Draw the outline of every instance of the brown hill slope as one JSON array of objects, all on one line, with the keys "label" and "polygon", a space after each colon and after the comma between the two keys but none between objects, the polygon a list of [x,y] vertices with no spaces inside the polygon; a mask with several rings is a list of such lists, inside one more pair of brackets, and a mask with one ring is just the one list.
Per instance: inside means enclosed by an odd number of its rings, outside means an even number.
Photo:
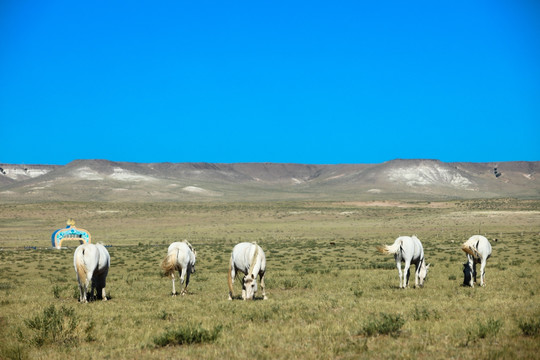
[{"label": "brown hill slope", "polygon": [[264,163],[213,164],[209,163],[142,163],[116,162],[105,160],[76,160],[64,166],[0,164],[0,202],[20,201],[29,202],[50,200],[59,201],[193,201],[216,200],[343,200],[408,199],[431,200],[505,197],[540,198],[539,162],[465,163],[446,163],[436,160],[397,160],[377,164],[319,165]]}]

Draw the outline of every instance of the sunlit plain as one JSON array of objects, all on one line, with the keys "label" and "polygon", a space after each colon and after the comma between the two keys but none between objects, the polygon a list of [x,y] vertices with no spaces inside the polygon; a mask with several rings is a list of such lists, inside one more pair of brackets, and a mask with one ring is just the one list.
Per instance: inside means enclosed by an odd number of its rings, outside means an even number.
[{"label": "sunlit plain", "polygon": [[[349,359],[366,358],[535,358],[540,348],[537,335],[524,334],[522,324],[538,324],[540,313],[540,264],[538,257],[540,234],[540,201],[479,200],[436,203],[420,202],[401,203],[281,202],[201,204],[191,203],[52,203],[0,205],[0,327],[4,335],[0,343],[0,358],[152,358],[234,359],[257,358]],[[62,250],[50,249],[50,233],[64,225],[67,218],[74,218],[78,225],[91,232],[93,241],[109,245],[111,267],[107,281],[109,301],[80,304],[75,296],[77,283],[72,263],[75,243]],[[240,241],[255,241],[264,248],[267,259],[267,300],[244,301],[237,299],[228,302],[227,271],[231,248]],[[416,234],[424,245],[426,260],[432,264],[424,288],[400,290],[398,276],[393,257],[377,254],[376,245],[391,244],[397,236]],[[196,271],[191,278],[188,295],[171,297],[171,281],[160,274],[160,264],[170,242],[188,239],[197,251]],[[466,258],[459,245],[476,233],[488,236],[493,246],[493,254],[486,266],[486,287],[463,287],[462,264]],[[36,342],[38,331],[29,324],[51,307],[71,309],[77,322],[68,336]],[[215,340],[189,344],[160,346],[156,339],[183,326],[192,329],[217,330]],[[384,333],[380,324],[385,318],[401,324],[394,333]],[[238,296],[241,288],[237,280],[234,291]]]}]

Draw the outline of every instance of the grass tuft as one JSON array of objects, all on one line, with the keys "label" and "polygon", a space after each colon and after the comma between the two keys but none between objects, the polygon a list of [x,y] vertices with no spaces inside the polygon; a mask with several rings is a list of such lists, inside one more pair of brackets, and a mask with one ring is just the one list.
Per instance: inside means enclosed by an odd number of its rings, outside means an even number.
[{"label": "grass tuft", "polygon": [[519,320],[518,325],[519,327],[522,331],[525,336],[538,336],[540,333],[540,318],[535,318],[537,319],[523,319]]},{"label": "grass tuft", "polygon": [[163,334],[153,339],[153,341],[156,346],[163,347],[170,345],[181,345],[199,343],[211,343],[215,341],[219,335],[222,329],[221,325],[215,327],[211,331],[203,328],[199,325],[187,325],[174,329],[168,330]]},{"label": "grass tuft", "polygon": [[503,324],[502,320],[490,318],[485,323],[478,320],[476,325],[467,331],[467,339],[465,345],[466,346],[471,343],[473,343],[480,339],[484,339],[489,337],[493,337],[497,335]]},{"label": "grass tuft", "polygon": [[405,319],[399,314],[394,315],[385,313],[380,313],[378,318],[373,316],[368,320],[368,323],[363,326],[361,333],[366,336],[389,335],[393,337],[398,337],[400,334],[402,326],[405,324]]},{"label": "grass tuft", "polygon": [[74,309],[62,306],[58,310],[53,304],[44,309],[42,313],[24,321],[26,327],[32,331],[33,335],[29,337],[29,342],[34,345],[40,347],[46,344],[76,345],[79,341],[81,331],[86,335],[86,339],[92,339],[92,334],[93,324],[83,327],[75,313]]},{"label": "grass tuft", "polygon": [[424,307],[420,308],[416,305],[415,306],[414,313],[412,314],[412,318],[417,321],[424,320],[428,320],[432,318],[436,320],[440,319],[440,317],[439,313],[435,310],[431,310],[431,311]]},{"label": "grass tuft", "polygon": [[4,340],[0,342],[0,359],[11,359],[16,360],[28,359],[29,357],[26,349],[20,344],[16,342]]}]

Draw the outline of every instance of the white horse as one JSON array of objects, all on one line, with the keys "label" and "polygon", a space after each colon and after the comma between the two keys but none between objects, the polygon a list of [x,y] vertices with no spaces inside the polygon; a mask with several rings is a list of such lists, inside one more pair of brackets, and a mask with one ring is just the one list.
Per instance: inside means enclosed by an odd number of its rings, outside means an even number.
[{"label": "white horse", "polygon": [[487,259],[492,255],[492,247],[486,237],[479,235],[474,235],[467,240],[462,246],[462,250],[467,253],[467,262],[463,264],[464,266],[463,273],[464,271],[464,285],[474,287],[474,283],[476,282],[476,264],[481,263],[480,274],[480,285],[485,287],[485,268]]},{"label": "white horse", "polygon": [[233,296],[233,285],[237,272],[240,272],[244,274],[242,288],[242,298],[245,300],[252,300],[256,291],[257,293],[257,274],[260,278],[263,299],[266,300],[264,279],[266,267],[266,261],[265,254],[262,248],[255,243],[244,242],[238,244],[234,247],[231,255],[230,264],[228,275],[229,295],[229,300],[232,300]]},{"label": "white horse", "polygon": [[173,242],[168,248],[168,253],[162,262],[161,267],[166,276],[170,276],[172,280],[172,295],[175,296],[177,295],[175,288],[175,271],[179,271],[181,284],[185,283],[184,289],[181,291],[181,295],[186,295],[191,273],[195,273],[196,252],[188,241],[185,240],[181,242]]},{"label": "white horse", "polygon": [[[430,264],[426,265],[424,255],[423,247],[419,239],[415,236],[400,236],[395,241],[393,245],[377,246],[378,251],[384,254],[394,254],[397,270],[398,268],[400,283],[400,288],[405,288],[408,286],[410,273],[410,267],[411,263],[416,266],[415,279],[415,287],[423,287],[424,281],[426,278]],[[405,262],[404,271],[402,274],[401,263],[402,259]]]},{"label": "white horse", "polygon": [[[96,295],[97,299],[107,300],[105,289],[106,283],[106,279],[110,265],[110,256],[106,248],[101,244],[86,243],[77,247],[74,253],[74,266],[79,285],[80,296],[79,301],[85,303],[89,300],[93,299],[94,295],[94,288],[96,291]],[[88,296],[88,290],[91,283],[90,296]]]}]

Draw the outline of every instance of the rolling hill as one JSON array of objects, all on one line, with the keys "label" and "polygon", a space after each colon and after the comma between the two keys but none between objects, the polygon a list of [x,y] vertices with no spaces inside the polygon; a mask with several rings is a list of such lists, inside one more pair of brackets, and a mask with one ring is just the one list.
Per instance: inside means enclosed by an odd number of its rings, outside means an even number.
[{"label": "rolling hill", "polygon": [[314,200],[438,200],[506,197],[531,198],[540,198],[539,162],[461,163],[446,163],[436,160],[404,160],[399,159],[377,164],[314,165],[273,163],[237,163],[227,164],[205,163],[142,163],[116,162],[105,160],[76,160],[66,165],[30,165],[0,164],[0,202],[75,201],[157,201]]}]

